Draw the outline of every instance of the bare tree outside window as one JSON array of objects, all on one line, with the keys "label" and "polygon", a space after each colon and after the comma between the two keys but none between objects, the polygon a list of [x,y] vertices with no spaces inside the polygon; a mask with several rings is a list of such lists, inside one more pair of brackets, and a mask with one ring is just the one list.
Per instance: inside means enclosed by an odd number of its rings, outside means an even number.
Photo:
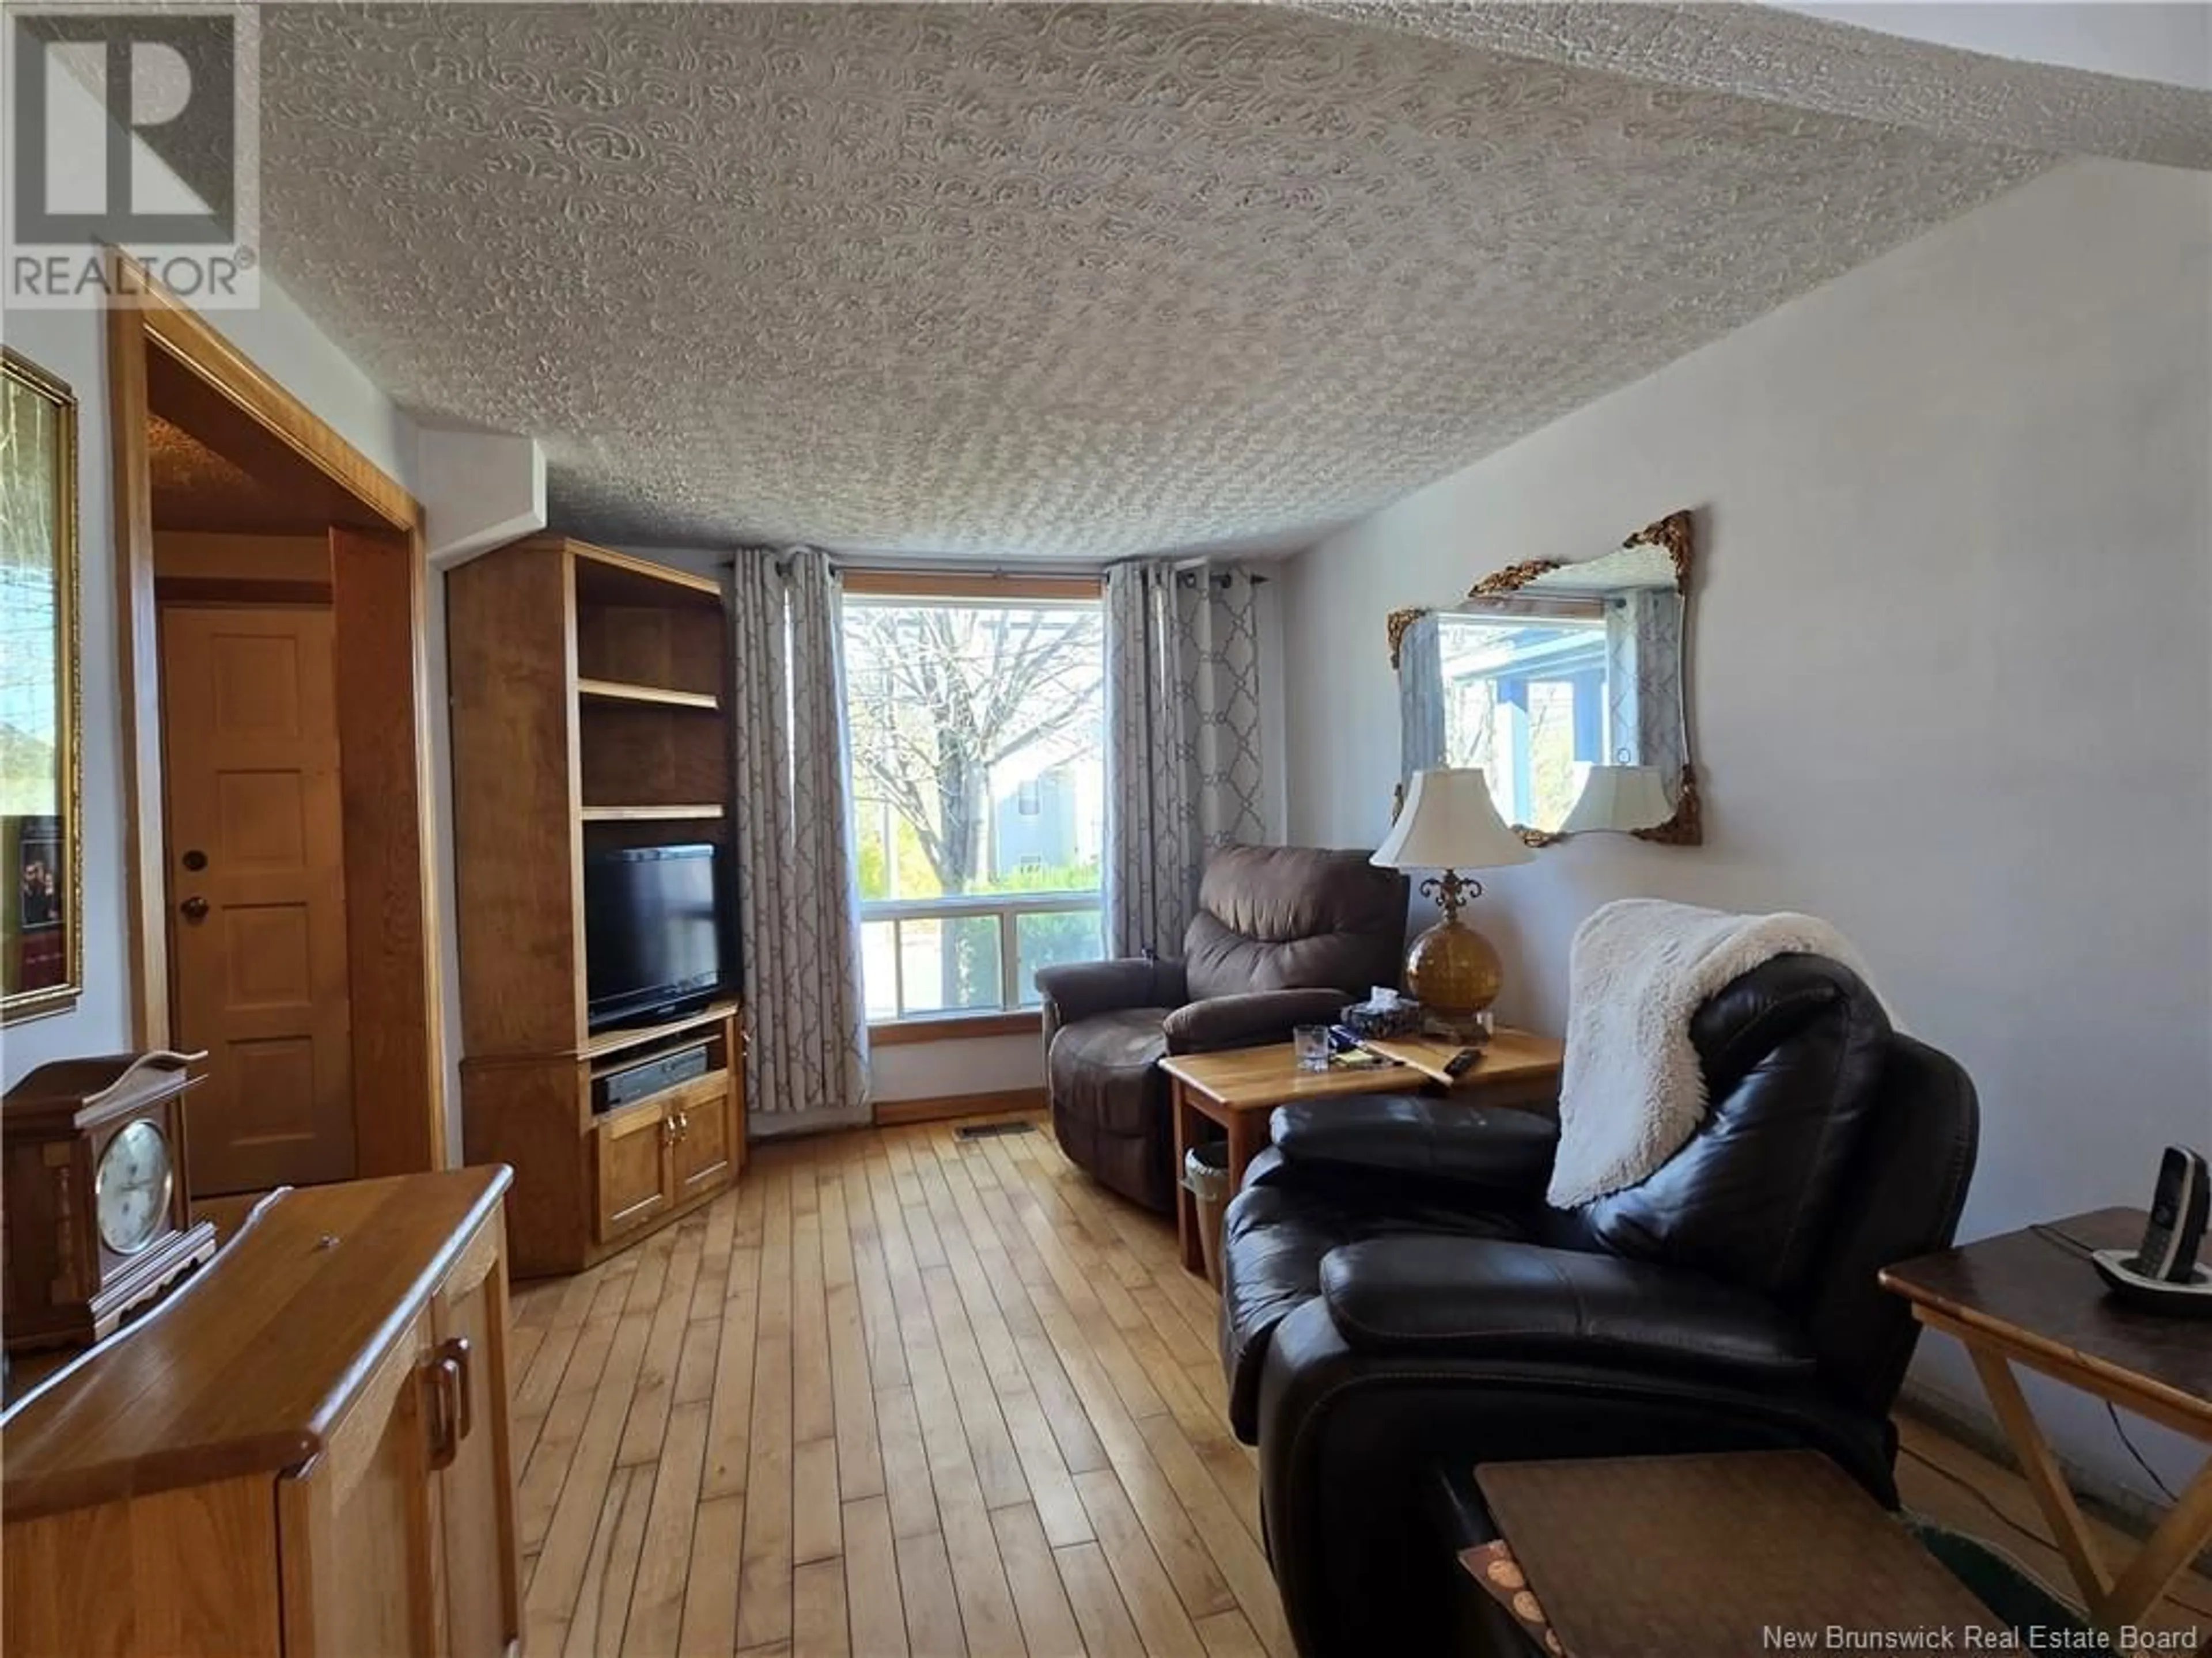
[{"label": "bare tree outside window", "polygon": [[993,602],[857,597],[846,600],[843,616],[858,860],[871,1016],[995,1008],[1034,1000],[1030,976],[1037,966],[1100,953],[1097,903],[1040,909],[1034,902],[999,906],[976,902],[990,895],[1095,895],[1099,888],[1103,823],[1103,658],[1101,609],[1095,601]]}]

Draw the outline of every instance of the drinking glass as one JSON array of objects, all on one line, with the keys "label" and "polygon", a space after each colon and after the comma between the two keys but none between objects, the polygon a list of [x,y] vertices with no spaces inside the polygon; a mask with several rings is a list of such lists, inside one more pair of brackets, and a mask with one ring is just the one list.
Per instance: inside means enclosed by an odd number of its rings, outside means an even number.
[{"label": "drinking glass", "polygon": [[1299,1025],[1293,1029],[1292,1039],[1297,1067],[1303,1072],[1325,1072],[1328,1068],[1331,1048],[1328,1027],[1322,1025]]}]

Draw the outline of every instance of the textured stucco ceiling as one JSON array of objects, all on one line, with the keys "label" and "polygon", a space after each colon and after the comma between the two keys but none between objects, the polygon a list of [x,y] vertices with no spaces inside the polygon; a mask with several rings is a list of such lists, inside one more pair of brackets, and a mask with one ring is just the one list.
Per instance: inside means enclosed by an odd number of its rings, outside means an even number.
[{"label": "textured stucco ceiling", "polygon": [[328,526],[328,513],[317,511],[319,502],[272,489],[178,426],[155,413],[148,418],[148,445],[153,526],[158,530],[322,533]]},{"label": "textured stucco ceiling", "polygon": [[1078,560],[1203,544],[1291,545],[1466,463],[1996,193],[2049,163],[2043,155],[1543,61],[1289,8],[441,5],[275,7],[263,13],[263,230],[272,270],[372,375],[422,416],[538,435],[547,448],[556,525],[608,541],[696,544],[802,537],[841,548]]},{"label": "textured stucco ceiling", "polygon": [[[2174,64],[2174,82],[2151,82],[1978,52],[1850,24],[1854,4],[1828,7],[1829,17],[1810,17],[1770,4],[1583,0],[1530,4],[1528,0],[1281,0],[1308,11],[1544,62],[1616,73],[1683,88],[1751,97],[1805,110],[1912,127],[1936,136],[2068,155],[2094,155],[2201,169],[2212,167],[2212,94],[2189,82],[2205,72],[2203,64]],[[1972,0],[1963,10],[1989,14],[1982,32],[2001,35],[2005,14],[2043,12],[2085,33],[2109,20],[2124,30],[2142,6],[2111,0]],[[1875,4],[1862,15],[1880,19],[1899,8]],[[1930,16],[1960,8],[1926,5]]]}]

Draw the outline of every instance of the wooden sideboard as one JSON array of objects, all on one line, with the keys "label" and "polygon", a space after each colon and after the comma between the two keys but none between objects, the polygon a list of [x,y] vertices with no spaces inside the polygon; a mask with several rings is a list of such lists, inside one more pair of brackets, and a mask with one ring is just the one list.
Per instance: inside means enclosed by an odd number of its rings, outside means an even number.
[{"label": "wooden sideboard", "polygon": [[282,1191],[263,1202],[206,1267],[155,1309],[22,1396],[0,1424],[0,1643],[12,1657],[160,1655],[487,1657],[519,1649],[520,1607],[507,1405],[507,1295],[501,1200],[511,1174],[497,1166]]}]

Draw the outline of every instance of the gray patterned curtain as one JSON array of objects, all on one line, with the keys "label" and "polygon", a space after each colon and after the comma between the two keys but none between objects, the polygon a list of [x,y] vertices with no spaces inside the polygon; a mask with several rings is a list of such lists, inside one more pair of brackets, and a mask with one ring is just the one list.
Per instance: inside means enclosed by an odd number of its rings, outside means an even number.
[{"label": "gray patterned curtain", "polygon": [[804,547],[780,554],[760,549],[740,550],[728,575],[738,697],[733,713],[740,931],[744,967],[748,1120],[756,1135],[867,1122],[866,1024],[860,976],[857,890],[853,863],[837,581],[825,554]]},{"label": "gray patterned curtain", "polygon": [[1135,560],[1109,568],[1105,580],[1108,753],[1105,904],[1109,954],[1179,954],[1206,859],[1219,846],[1261,841],[1259,671],[1254,587],[1249,574],[1231,568]]},{"label": "gray patterned curtain", "polygon": [[1606,610],[1608,724],[1613,734],[1613,750],[1605,759],[1660,766],[1671,779],[1685,748],[1682,729],[1681,644],[1682,603],[1677,592],[1662,589],[1635,589],[1611,599]]},{"label": "gray patterned curtain", "polygon": [[1411,623],[1401,635],[1398,672],[1401,750],[1401,781],[1407,784],[1417,771],[1448,764],[1439,620],[1432,612]]}]

